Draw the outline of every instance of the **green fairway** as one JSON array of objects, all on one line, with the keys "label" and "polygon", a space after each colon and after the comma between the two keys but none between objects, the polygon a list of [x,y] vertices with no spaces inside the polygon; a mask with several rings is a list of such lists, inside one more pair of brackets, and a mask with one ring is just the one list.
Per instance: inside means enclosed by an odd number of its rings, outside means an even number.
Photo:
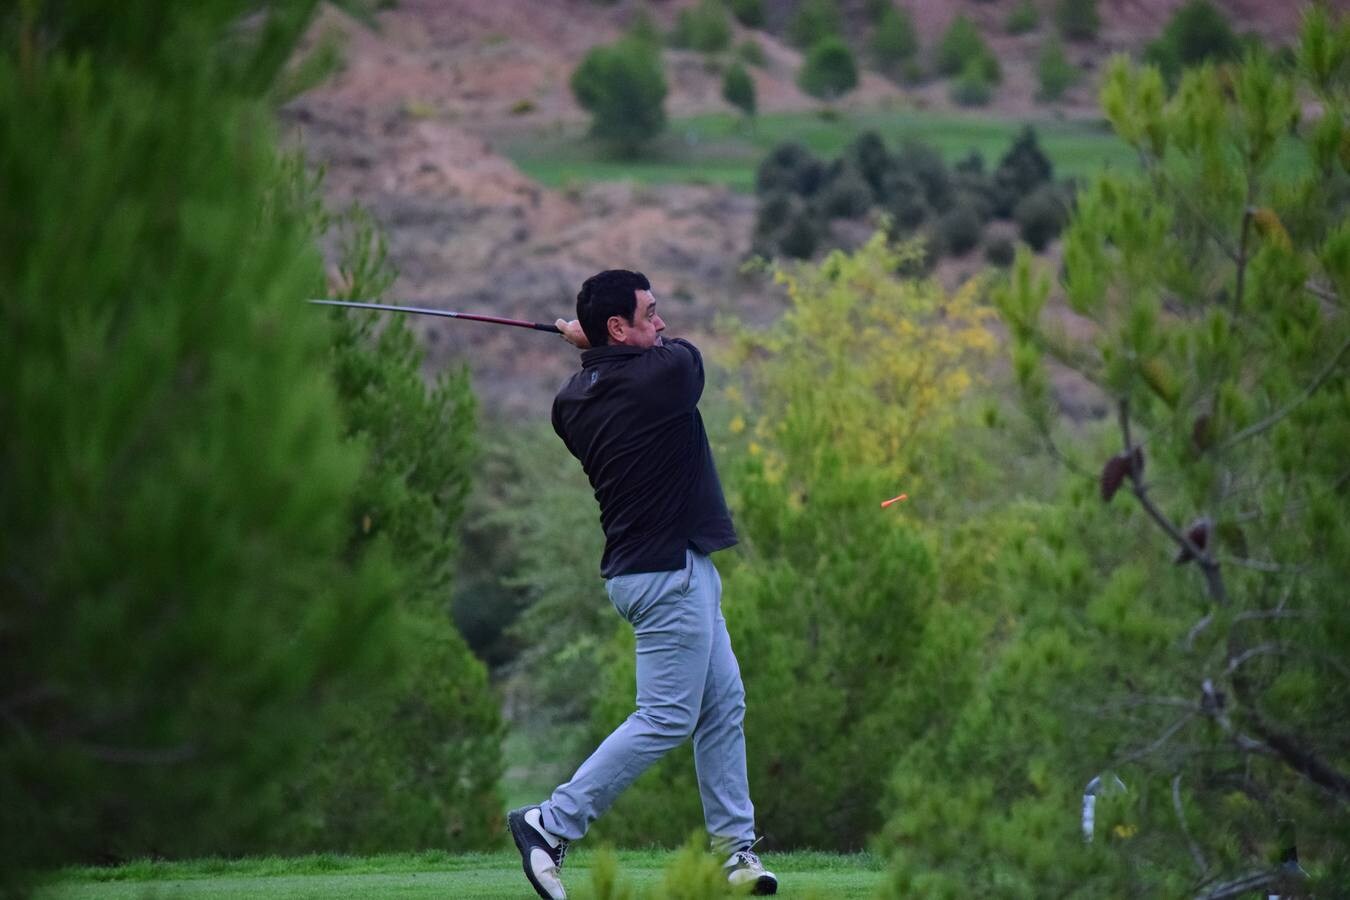
[{"label": "green fairway", "polygon": [[[292,859],[211,860],[176,863],[138,862],[115,868],[69,869],[37,895],[44,900],[119,900],[123,898],[417,898],[523,898],[535,897],[520,870],[519,856],[513,852],[454,854],[440,852],[372,857],[315,856]],[[781,879],[780,895],[829,898],[866,898],[874,894],[884,875],[879,860],[866,854],[845,856],[821,853],[768,854],[764,861]],[[618,851],[620,881],[640,891],[657,886],[677,851]],[[565,871],[569,897],[581,900],[594,896],[590,879],[595,852],[580,848],[568,855]]]},{"label": "green fairway", "polygon": [[[855,113],[828,120],[814,113],[786,113],[760,116],[752,131],[735,116],[722,114],[671,120],[667,132],[642,160],[617,159],[579,129],[504,141],[500,147],[527,175],[547,185],[631,179],[643,183],[716,183],[747,191],[753,188],[755,169],[765,153],[782,141],[797,140],[821,156],[834,157],[861,132],[875,129],[893,149],[908,139],[928,143],[953,163],[975,150],[982,154],[988,167],[995,166],[1012,139],[1028,122],[985,116],[900,111]],[[1062,176],[1087,174],[1104,164],[1135,165],[1134,153],[1102,124],[1046,120],[1033,123],[1043,147]]]}]

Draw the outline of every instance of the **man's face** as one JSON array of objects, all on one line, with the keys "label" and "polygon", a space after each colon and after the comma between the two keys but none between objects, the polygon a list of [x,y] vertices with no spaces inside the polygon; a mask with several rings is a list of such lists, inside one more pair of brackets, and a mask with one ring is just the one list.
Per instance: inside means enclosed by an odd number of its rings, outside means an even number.
[{"label": "man's face", "polygon": [[665,324],[656,311],[656,300],[650,290],[637,290],[636,295],[636,303],[633,320],[630,324],[620,316],[612,316],[608,321],[610,343],[643,349],[648,349],[658,344]]}]

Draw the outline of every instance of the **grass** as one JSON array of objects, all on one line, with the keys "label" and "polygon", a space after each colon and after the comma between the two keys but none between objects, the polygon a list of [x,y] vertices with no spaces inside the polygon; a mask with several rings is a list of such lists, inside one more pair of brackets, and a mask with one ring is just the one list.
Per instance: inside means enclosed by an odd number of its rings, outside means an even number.
[{"label": "grass", "polygon": [[[135,862],[112,868],[73,868],[62,871],[36,895],[42,900],[111,900],[158,897],[207,898],[462,898],[468,900],[534,897],[520,870],[519,856],[513,851],[453,854],[440,851],[367,857],[324,855],[290,858],[258,858],[172,862]],[[780,878],[781,894],[800,897],[857,898],[872,897],[884,877],[882,862],[873,856],[802,852],[766,855],[765,862]],[[672,850],[617,851],[621,882],[641,891],[657,886],[677,852]],[[594,896],[590,878],[596,851],[579,846],[568,857],[565,869],[569,898],[585,900]]]},{"label": "grass", "polygon": [[[734,115],[718,114],[671,120],[667,131],[642,160],[616,158],[579,128],[548,135],[533,135],[504,142],[500,147],[528,176],[553,187],[582,182],[633,180],[642,183],[722,183],[740,191],[752,191],[756,166],[767,152],[782,141],[797,140],[821,156],[834,157],[861,132],[875,129],[892,149],[911,139],[930,144],[953,163],[973,151],[980,152],[991,170],[1027,121],[984,115],[943,114],[905,111],[855,113],[828,120],[810,112],[761,115],[751,130]],[[1104,163],[1133,166],[1137,158],[1104,124],[1047,120],[1033,123],[1040,141],[1061,176],[1088,174]]]}]

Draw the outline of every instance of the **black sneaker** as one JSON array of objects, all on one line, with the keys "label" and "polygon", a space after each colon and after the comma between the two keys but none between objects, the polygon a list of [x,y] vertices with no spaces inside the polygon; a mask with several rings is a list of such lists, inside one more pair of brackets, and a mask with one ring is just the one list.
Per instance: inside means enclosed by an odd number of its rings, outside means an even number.
[{"label": "black sneaker", "polygon": [[508,813],[508,827],[515,843],[521,854],[524,873],[538,894],[545,900],[565,900],[566,892],[560,879],[560,872],[569,842],[551,834],[542,826],[540,809],[537,805],[514,810]]},{"label": "black sneaker", "polygon": [[766,870],[756,854],[748,849],[734,852],[724,865],[728,881],[733,887],[744,890],[748,885],[750,894],[759,895],[771,895],[776,894],[778,883],[775,875]]}]

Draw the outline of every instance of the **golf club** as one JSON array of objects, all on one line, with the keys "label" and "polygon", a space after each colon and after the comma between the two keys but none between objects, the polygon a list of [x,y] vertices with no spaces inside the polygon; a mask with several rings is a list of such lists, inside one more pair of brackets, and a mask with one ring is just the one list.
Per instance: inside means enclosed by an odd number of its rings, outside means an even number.
[{"label": "golf club", "polygon": [[357,301],[346,301],[326,299],[309,299],[312,304],[427,315],[454,318],[526,328],[558,334],[560,330],[553,324],[537,323],[522,320],[433,309]]}]

